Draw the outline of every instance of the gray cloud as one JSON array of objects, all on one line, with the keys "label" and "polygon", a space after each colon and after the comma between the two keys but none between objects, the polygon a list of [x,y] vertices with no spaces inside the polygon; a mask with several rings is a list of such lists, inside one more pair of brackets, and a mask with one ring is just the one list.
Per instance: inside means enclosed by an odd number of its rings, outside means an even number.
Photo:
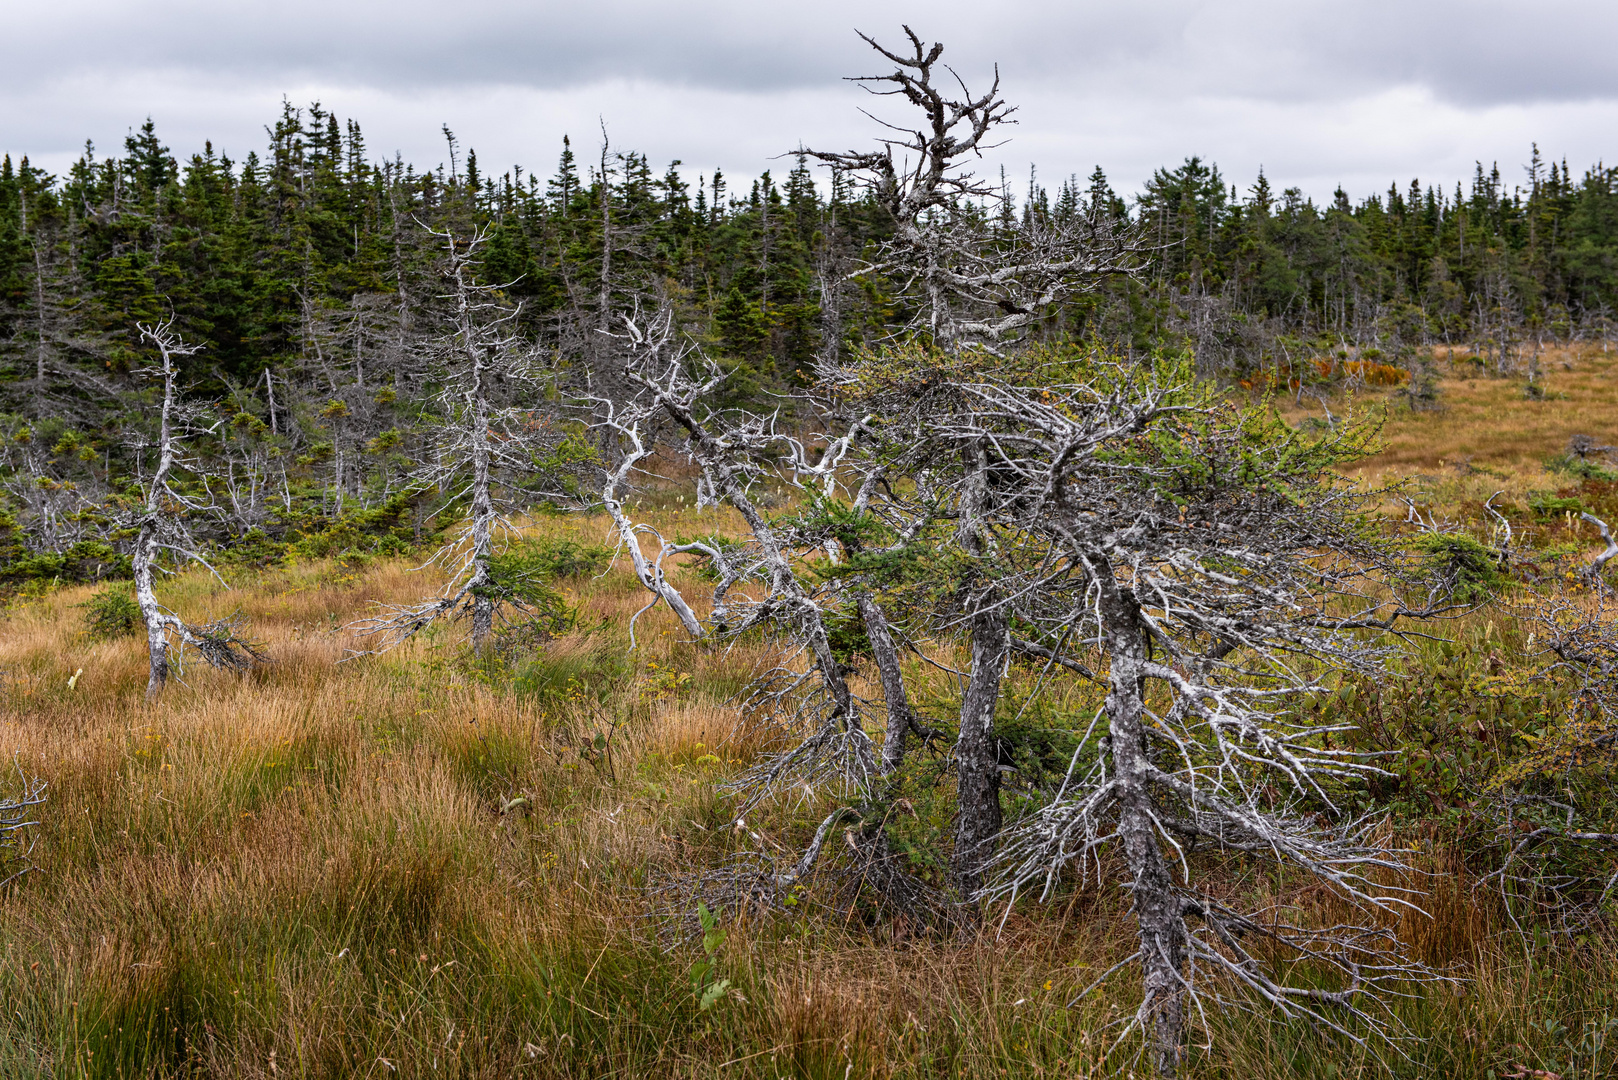
[{"label": "gray cloud", "polygon": [[432,0],[228,4],[191,0],[120,4],[97,0],[69,0],[13,13],[8,19],[7,83],[98,70],[195,71],[230,77],[322,78],[397,89],[501,83],[551,89],[604,79],[627,78],[754,92],[822,85],[863,60],[852,26],[897,43],[899,23],[909,17],[919,31],[944,39],[972,69],[997,60],[1024,78],[1092,83],[1128,78],[1141,93],[1197,89],[1260,97],[1356,93],[1391,82],[1423,85],[1443,100],[1467,103],[1581,100],[1618,94],[1618,6],[1587,0],[1559,0],[1531,5],[1494,0],[1382,1],[1325,4],[1258,0],[1227,4],[1150,0],[1127,5],[1018,0],[989,7],[952,0],[920,5],[834,0],[780,14],[754,2],[723,0],[675,5],[634,0],[563,3],[486,2],[450,5]]},{"label": "gray cloud", "polygon": [[1052,176],[1105,164],[1125,188],[1191,152],[1219,160],[1244,186],[1262,163],[1277,183],[1297,183],[1319,197],[1341,182],[1358,193],[1397,176],[1463,176],[1475,158],[1521,161],[1530,138],[1580,164],[1615,155],[1608,139],[1618,115],[1618,5],[1589,0],[1524,5],[1491,0],[1325,4],[1257,0],[1227,4],[1151,0],[1127,5],[1029,0],[987,6],[952,0],[922,4],[837,0],[779,11],[741,0],[678,4],[625,0],[559,3],[296,0],[281,4],[64,0],[10,13],[0,53],[0,148],[61,168],[87,136],[112,150],[127,128],[151,113],[171,147],[190,152],[208,137],[237,157],[259,145],[283,94],[300,103],[316,98],[365,124],[372,149],[432,166],[444,157],[437,127],[447,121],[487,164],[549,166],[564,130],[589,144],[603,115],[618,146],[751,175],[799,141],[834,147],[864,144],[873,131],[856,106],[869,103],[840,78],[883,66],[851,32],[857,26],[897,46],[901,21],[948,43],[947,57],[977,86],[999,62],[1007,98],[1022,106],[1014,142],[986,167],[1024,176],[1030,159]]}]

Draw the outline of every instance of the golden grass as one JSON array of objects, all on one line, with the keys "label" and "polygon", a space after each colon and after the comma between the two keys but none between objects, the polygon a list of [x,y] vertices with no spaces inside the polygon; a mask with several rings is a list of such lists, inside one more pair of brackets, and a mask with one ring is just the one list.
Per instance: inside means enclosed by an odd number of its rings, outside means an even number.
[{"label": "golden grass", "polygon": [[[1340,398],[1331,404],[1335,413],[1350,405],[1388,408],[1379,453],[1354,464],[1348,472],[1378,485],[1413,476],[1458,476],[1470,469],[1488,468],[1505,476],[1480,476],[1475,486],[1501,488],[1558,486],[1555,478],[1546,476],[1542,464],[1547,457],[1564,453],[1571,435],[1588,434],[1605,443],[1618,443],[1618,352],[1604,352],[1600,344],[1549,346],[1540,359],[1542,400],[1529,400],[1525,394],[1526,376],[1486,377],[1462,358],[1473,354],[1459,348],[1436,350],[1440,394],[1435,411],[1411,412],[1394,393],[1367,389],[1351,402]],[[1283,416],[1292,421],[1321,416],[1319,405],[1305,399],[1302,408],[1289,396],[1277,401]]]},{"label": "golden grass", "polygon": [[[76,606],[91,590],[65,588],[11,610],[0,629],[0,749],[52,785],[38,825],[38,872],[0,898],[0,1075],[419,1076],[1097,1076],[1108,1024],[1133,1008],[1128,978],[1070,1009],[1069,998],[1132,946],[1125,898],[1115,891],[1067,895],[1057,907],[1018,909],[1003,937],[896,943],[814,917],[733,925],[719,961],[736,992],[701,1013],[689,983],[692,949],[665,951],[645,913],[645,885],[719,860],[735,845],[716,786],[757,752],[730,697],[775,655],[763,641],[708,651],[686,644],[664,608],[641,617],[638,650],[626,658],[627,622],[646,597],[621,563],[597,579],[566,582],[581,611],[578,630],[552,643],[531,671],[503,672],[465,657],[459,627],[438,628],[388,655],[337,663],[360,642],[342,628],[375,602],[406,603],[440,580],[393,560],[355,568],[320,562],[270,570],[227,591],[200,572],[175,578],[163,596],[193,620],[243,610],[275,662],[243,678],[193,665],[148,706],[142,640],[87,641]],[[1433,1035],[1427,1058],[1455,1077],[1487,1074],[1501,1047],[1571,1001],[1571,988],[1487,945],[1488,927],[1458,884],[1433,891],[1441,916],[1404,929],[1423,953],[1479,973],[1472,996],[1418,1000],[1411,1015]],[[1364,1055],[1333,1053],[1301,1026],[1273,1030],[1218,1016],[1222,1052],[1196,1056],[1195,1076],[1383,1075]],[[648,515],[669,535],[735,527],[729,515],[664,509]],[[531,521],[532,533],[598,541],[606,531],[598,518]],[[769,830],[789,843],[800,840],[814,809],[770,808]],[[1296,901],[1285,881],[1228,885]],[[585,752],[594,733],[612,734],[611,759]]]}]

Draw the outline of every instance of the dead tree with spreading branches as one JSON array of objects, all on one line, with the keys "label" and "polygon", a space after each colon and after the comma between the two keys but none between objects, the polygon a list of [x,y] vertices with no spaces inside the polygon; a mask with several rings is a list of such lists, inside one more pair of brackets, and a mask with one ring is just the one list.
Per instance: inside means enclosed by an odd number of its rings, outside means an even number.
[{"label": "dead tree with spreading branches", "polygon": [[[840,824],[856,887],[868,887],[908,918],[929,922],[947,907],[901,870],[880,822],[879,793],[885,771],[868,728],[870,706],[850,689],[850,669],[835,653],[828,624],[850,601],[845,591],[806,572],[805,559],[823,551],[823,538],[766,515],[753,496],[753,483],[768,470],[787,482],[827,489],[854,438],[853,432],[834,438],[813,463],[801,440],[777,426],[777,417],[728,412],[714,403],[727,375],[691,342],[681,340],[667,312],[644,322],[626,319],[620,339],[625,377],[640,392],[627,401],[591,403],[605,431],[623,445],[623,462],[607,476],[605,498],[652,603],[667,602],[695,636],[722,640],[757,631],[787,642],[787,656],[753,683],[742,709],[774,742],[773,750],[731,785],[740,796],[735,812],[738,830],[747,832],[746,819],[761,802],[778,795],[810,793],[833,804],[801,852],[777,848],[743,853],[739,865],[696,875],[711,904],[740,905],[777,904],[821,862],[828,838]],[[748,536],[741,549],[714,540],[672,544],[626,515],[616,488],[646,451],[644,434],[656,423],[673,431],[700,474],[699,484],[742,516]],[[664,557],[689,554],[707,560],[715,575],[710,616],[704,627],[661,571]],[[637,559],[640,534],[651,533],[661,552],[655,560]]]},{"label": "dead tree with spreading branches", "polygon": [[[1000,96],[998,69],[987,93],[974,95],[956,73],[941,62],[943,45],[927,44],[906,25],[909,51],[891,51],[866,34],[861,37],[895,68],[891,73],[854,79],[877,96],[902,98],[914,111],[907,121],[883,124],[893,133],[876,150],[839,153],[812,151],[810,155],[863,185],[893,221],[894,235],[854,273],[882,278],[911,301],[912,318],[888,328],[894,341],[922,340],[957,359],[968,349],[1002,356],[1069,300],[1107,278],[1139,271],[1148,247],[1140,234],[1100,203],[1065,219],[1029,212],[1020,222],[985,211],[1003,192],[972,174],[971,162],[996,145],[1014,111]],[[870,423],[858,424],[866,439],[846,463],[874,483],[885,473],[923,482],[941,501],[919,517],[886,500],[901,551],[940,513],[955,526],[947,545],[963,560],[951,630],[964,630],[973,648],[954,755],[959,799],[953,874],[960,893],[970,895],[982,884],[977,867],[990,853],[1000,828],[1000,764],[992,729],[1000,683],[1013,646],[984,517],[999,497],[991,483],[989,448],[936,438],[910,389],[866,402],[857,388],[870,370],[884,367],[885,357],[859,357],[839,367],[832,359],[821,364],[823,410],[851,422],[869,408],[904,438],[889,437],[879,453]],[[893,773],[905,754],[904,734],[916,728],[881,603],[866,589],[855,594],[891,714],[883,768]],[[866,516],[871,492],[862,489],[855,516]]]},{"label": "dead tree with spreading branches", "polygon": [[[1261,413],[1238,411],[1195,383],[1190,369],[1123,363],[1070,349],[997,356],[914,349],[847,372],[839,387],[850,409],[879,417],[867,422],[869,455],[911,481],[882,511],[954,526],[938,550],[958,583],[934,624],[969,631],[973,658],[962,678],[961,728],[954,763],[960,785],[955,854],[957,880],[980,896],[1010,902],[1029,890],[1048,897],[1060,882],[1123,866],[1137,924],[1139,968],[1145,993],[1129,1030],[1144,1029],[1159,1074],[1178,1070],[1188,1015],[1212,1000],[1267,1003],[1357,1041],[1397,1031],[1382,1004],[1401,981],[1432,976],[1404,958],[1386,917],[1412,901],[1405,865],[1369,823],[1344,819],[1345,793],[1378,771],[1377,761],[1343,749],[1339,728],[1309,723],[1301,706],[1338,671],[1377,671],[1390,651],[1383,639],[1405,622],[1463,610],[1394,550],[1372,539],[1364,499],[1331,480],[1330,464],[1361,451],[1371,432],[1349,422],[1312,444]],[[995,768],[997,698],[1013,655],[1035,665],[1037,689],[1059,679],[1088,682],[1101,699],[1094,714],[1075,718],[1075,751],[1065,775],[1035,811],[998,830],[999,800],[975,763],[979,752]],[[1193,867],[1204,855],[1269,860],[1313,877],[1362,915],[1350,925],[1311,926],[1301,913],[1237,911],[1198,890]],[[1325,983],[1288,984],[1272,962],[1275,955],[1309,964]]]},{"label": "dead tree with spreading branches", "polygon": [[[1329,466],[1364,451],[1372,429],[1347,423],[1317,442],[1307,442],[1262,412],[1237,410],[1193,382],[1190,370],[1064,359],[1014,378],[998,372],[956,382],[956,408],[935,414],[935,428],[988,457],[1000,493],[991,525],[1005,560],[1022,568],[1003,587],[1005,611],[1051,659],[1102,673],[1103,703],[1087,724],[1060,790],[1037,812],[1008,829],[987,894],[1009,902],[1030,888],[1047,897],[1065,874],[1104,874],[1103,848],[1119,849],[1137,925],[1143,999],[1130,1027],[1145,1030],[1157,1074],[1177,1073],[1190,1009],[1202,1010],[1210,1000],[1266,1003],[1288,1016],[1304,1016],[1354,1042],[1397,1033],[1385,1002],[1401,983],[1432,976],[1404,957],[1386,916],[1412,905],[1407,868],[1370,823],[1345,819],[1343,793],[1378,771],[1376,760],[1332,744],[1342,727],[1310,723],[1300,706],[1336,671],[1378,671],[1390,652],[1382,639],[1403,622],[1460,610],[1413,576],[1397,553],[1372,539],[1364,497],[1334,479]],[[1314,878],[1361,917],[1350,924],[1311,927],[1301,913],[1236,911],[1197,889],[1193,865],[1202,852],[1269,861]],[[1312,969],[1306,984],[1289,984],[1272,958],[1277,955]]]},{"label": "dead tree with spreading branches", "polygon": [[353,625],[359,634],[377,643],[360,655],[390,650],[441,618],[469,617],[471,645],[481,653],[489,644],[502,605],[522,606],[510,583],[498,581],[491,567],[511,510],[545,499],[564,500],[560,477],[569,467],[559,449],[565,440],[540,403],[536,355],[517,332],[517,307],[506,302],[502,287],[475,281],[476,255],[488,236],[482,229],[466,237],[448,229],[430,233],[444,242],[443,278],[447,287],[447,326],[434,351],[438,366],[429,375],[440,387],[428,459],[413,473],[411,483],[424,490],[441,492],[450,504],[466,503],[463,526],[425,565],[440,565],[449,571],[449,580],[434,598],[414,605],[388,607]]},{"label": "dead tree with spreading branches", "polygon": [[866,792],[878,771],[871,741],[861,720],[861,707],[848,688],[847,671],[832,652],[824,614],[814,588],[803,580],[793,562],[794,537],[770,522],[750,494],[751,482],[759,473],[758,460],[789,441],[776,427],[775,417],[746,414],[727,416],[711,405],[726,373],[693,346],[678,340],[669,317],[661,316],[648,332],[625,320],[631,345],[625,377],[640,390],[641,407],[655,410],[676,428],[710,491],[740,514],[757,549],[755,573],[767,586],[763,597],[728,594],[716,614],[734,635],[765,624],[781,628],[805,650],[810,665],[805,672],[790,676],[774,696],[780,700],[807,688],[816,702],[814,732],[803,744],[769,766],[763,775],[772,781],[788,774],[834,772],[854,791]]},{"label": "dead tree with spreading branches", "polygon": [[1517,693],[1552,693],[1561,704],[1558,716],[1537,736],[1530,750],[1502,769],[1482,795],[1494,812],[1499,863],[1486,878],[1499,891],[1505,911],[1519,933],[1529,934],[1526,924],[1569,935],[1588,932],[1618,892],[1618,790],[1614,766],[1618,764],[1618,618],[1610,590],[1592,574],[1593,589],[1527,594],[1512,605],[1515,615],[1533,631],[1528,645],[1540,659]]},{"label": "dead tree with spreading branches", "polygon": [[891,73],[853,78],[877,96],[902,98],[920,114],[896,123],[877,120],[893,134],[878,141],[881,149],[849,152],[806,151],[809,155],[863,185],[891,219],[895,233],[850,276],[881,278],[913,302],[914,316],[890,330],[897,340],[920,333],[946,350],[973,343],[997,350],[1017,342],[1065,301],[1106,277],[1139,269],[1148,246],[1138,231],[1099,204],[1067,219],[1032,213],[1006,227],[995,226],[986,206],[1004,197],[999,187],[973,175],[969,164],[996,146],[1015,109],[1001,98],[998,68],[988,91],[975,96],[957,74],[941,62],[943,44],[927,44],[906,25],[909,51],[891,51],[866,34],[860,36],[895,68]]},{"label": "dead tree with spreading branches", "polygon": [[197,353],[199,347],[185,343],[169,320],[153,325],[138,325],[142,337],[157,351],[159,365],[141,374],[161,380],[162,392],[154,438],[141,438],[134,450],[155,452],[155,468],[145,482],[132,558],[135,594],[147,632],[149,655],[148,700],[157,696],[172,672],[182,668],[185,647],[193,648],[213,667],[242,671],[267,658],[243,633],[239,616],[193,626],[157,601],[154,585],[165,553],[208,565],[187,525],[187,518],[219,516],[221,510],[211,495],[207,475],[199,457],[188,451],[191,438],[214,433],[221,423],[197,404],[181,399],[177,359]]}]

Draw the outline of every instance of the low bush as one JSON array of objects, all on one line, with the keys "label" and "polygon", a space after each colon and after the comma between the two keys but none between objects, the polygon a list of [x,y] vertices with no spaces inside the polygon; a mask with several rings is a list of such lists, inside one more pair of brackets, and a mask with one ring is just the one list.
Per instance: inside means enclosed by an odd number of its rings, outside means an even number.
[{"label": "low bush", "polygon": [[111,587],[99,591],[90,599],[78,605],[83,611],[82,619],[87,633],[92,640],[110,640],[134,634],[142,624],[141,611],[131,589],[124,587]]},{"label": "low bush", "polygon": [[1460,534],[1432,534],[1422,538],[1421,545],[1426,554],[1425,565],[1428,572],[1443,582],[1452,598],[1459,603],[1480,603],[1497,594],[1508,580],[1501,570],[1495,553],[1473,538]]},{"label": "low bush", "polygon": [[0,580],[15,583],[31,581],[59,581],[67,583],[80,583],[127,579],[132,575],[130,558],[104,542],[91,540],[77,542],[62,552],[43,552],[24,554],[0,565]]},{"label": "low bush", "polygon": [[497,576],[544,581],[597,574],[608,565],[612,555],[611,549],[600,545],[583,544],[567,539],[546,538],[516,543],[493,560],[491,565],[498,566]]}]

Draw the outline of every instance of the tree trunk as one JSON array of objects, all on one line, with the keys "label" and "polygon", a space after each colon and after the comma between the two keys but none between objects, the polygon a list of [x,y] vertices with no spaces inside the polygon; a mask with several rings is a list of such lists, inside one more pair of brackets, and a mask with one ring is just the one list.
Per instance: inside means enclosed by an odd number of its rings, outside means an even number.
[{"label": "tree trunk", "polygon": [[870,594],[861,592],[856,599],[882,683],[888,718],[880,766],[881,775],[888,776],[897,771],[905,756],[907,737],[914,724],[914,718],[903,679],[898,653],[882,610]]},{"label": "tree trunk", "polygon": [[[468,366],[467,404],[472,466],[470,516],[472,579],[469,584],[475,590],[493,584],[489,570],[489,561],[493,555],[496,515],[492,493],[490,426],[484,353],[476,333],[468,283],[465,278],[467,259],[457,251],[452,237],[449,244],[456,289],[458,327]],[[482,653],[488,645],[493,632],[494,597],[477,595],[474,590],[471,641],[474,652]]]},{"label": "tree trunk", "polygon": [[474,651],[481,653],[485,650],[492,636],[493,624],[494,602],[489,597],[475,597],[473,604],[471,639]]},{"label": "tree trunk", "polygon": [[144,512],[132,560],[137,600],[147,629],[149,656],[148,700],[155,698],[166,682],[169,671],[167,659],[167,632],[175,620],[156,602],[153,581],[154,566],[162,550],[158,521],[164,510],[166,485],[175,463],[175,435],[173,422],[176,374],[165,326],[153,331],[143,328],[143,332],[157,347],[161,357],[164,386],[159,419],[158,463],[147,489]]},{"label": "tree trunk", "polygon": [[43,264],[37,239],[32,243],[36,267],[36,288],[37,344],[36,377],[38,398],[35,402],[42,402],[46,389],[47,366],[46,362],[48,337],[46,323],[46,301]]},{"label": "tree trunk", "polygon": [[1133,877],[1133,909],[1136,914],[1143,975],[1143,1004],[1156,1072],[1162,1077],[1175,1077],[1178,1068],[1182,1041],[1184,998],[1183,976],[1186,948],[1184,922],[1168,868],[1157,843],[1148,800],[1133,795],[1123,803],[1119,830]]},{"label": "tree trunk", "polygon": [[[996,603],[996,590],[983,586],[972,599],[972,663],[960,715],[960,726],[955,752],[957,775],[958,811],[952,871],[962,898],[968,900],[983,886],[982,868],[993,851],[993,841],[1002,824],[999,796],[998,748],[992,731],[1001,680],[1009,650],[1009,625],[1006,613]],[[958,539],[969,554],[980,558],[989,551],[982,520],[988,499],[987,479],[988,463],[987,448],[979,445],[967,460],[970,471],[963,494]]]},{"label": "tree trunk", "polygon": [[136,597],[147,632],[149,655],[149,677],[146,696],[149,701],[155,698],[166,683],[169,671],[167,659],[167,620],[156,600],[153,585],[153,564],[160,550],[155,525],[148,521],[142,527],[137,540],[132,560]]},{"label": "tree trunk", "polygon": [[1143,730],[1146,633],[1134,595],[1119,586],[1109,561],[1097,553],[1086,559],[1100,592],[1100,609],[1112,660],[1106,708],[1109,725],[1110,750],[1119,784],[1120,819],[1118,829],[1132,877],[1132,907],[1136,916],[1143,977],[1143,1002],[1141,1008],[1158,1076],[1175,1077],[1179,1065],[1183,1027],[1186,933],[1179,898],[1157,839]]},{"label": "tree trunk", "polygon": [[960,713],[960,729],[955,750],[958,793],[958,811],[953,864],[955,882],[963,899],[970,899],[982,885],[982,866],[992,853],[994,839],[1002,825],[998,752],[993,727],[1000,683],[1009,650],[1009,624],[1003,610],[990,606],[992,598],[986,597],[972,620],[972,666]]}]

